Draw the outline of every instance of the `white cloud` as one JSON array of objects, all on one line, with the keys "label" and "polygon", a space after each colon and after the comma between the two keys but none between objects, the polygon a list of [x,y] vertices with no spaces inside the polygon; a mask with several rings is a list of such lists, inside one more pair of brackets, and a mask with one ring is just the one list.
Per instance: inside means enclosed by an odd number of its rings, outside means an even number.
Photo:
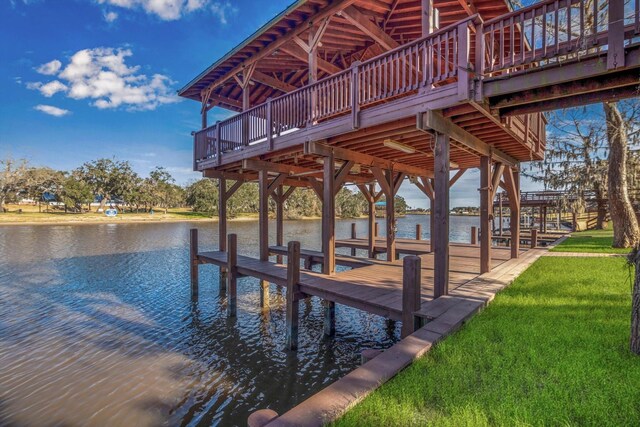
[{"label": "white cloud", "polygon": [[198,10],[204,7],[208,0],[98,0],[98,3],[129,9],[135,9],[139,8],[143,9],[146,13],[158,16],[161,20],[175,20],[181,18],[184,14]]},{"label": "white cloud", "polygon": [[61,117],[70,114],[70,111],[65,109],[60,108],[53,106],[40,104],[33,108],[36,110],[43,112],[43,113],[57,117]]},{"label": "white cloud", "polygon": [[62,65],[62,63],[58,60],[53,60],[49,62],[44,64],[43,64],[36,69],[37,72],[44,75],[54,75],[58,72]]},{"label": "white cloud", "polygon": [[220,2],[214,2],[211,6],[211,10],[214,15],[217,16],[221,24],[228,24],[228,15],[237,13],[237,8],[233,6],[229,1],[222,1]]},{"label": "white cloud", "polygon": [[169,77],[161,74],[155,74],[150,77],[140,73],[140,66],[127,66],[126,61],[132,54],[130,49],[97,48],[78,51],[71,57],[69,63],[56,74],[58,79],[47,83],[38,82],[28,83],[27,88],[32,89],[37,89],[45,96],[50,97],[59,92],[64,92],[68,97],[78,100],[86,99],[93,100],[92,105],[100,109],[112,109],[120,107],[124,107],[130,110],[152,110],[161,105],[175,102],[179,100],[171,87],[173,83]]},{"label": "white cloud", "polygon": [[111,11],[107,12],[103,12],[105,13],[103,15],[106,22],[111,23],[115,21],[118,17],[118,13]]},{"label": "white cloud", "polygon": [[[220,23],[226,24],[229,15],[237,12],[237,8],[228,0],[124,0],[96,0],[99,4],[122,8],[131,10],[140,9],[151,15],[155,15],[162,20],[170,21],[179,19],[190,13],[201,10],[209,10],[213,15],[217,17]],[[108,17],[106,13],[105,18],[108,22],[112,22]],[[113,21],[117,18],[117,14],[114,15]],[[210,5],[210,9],[206,7]]]}]

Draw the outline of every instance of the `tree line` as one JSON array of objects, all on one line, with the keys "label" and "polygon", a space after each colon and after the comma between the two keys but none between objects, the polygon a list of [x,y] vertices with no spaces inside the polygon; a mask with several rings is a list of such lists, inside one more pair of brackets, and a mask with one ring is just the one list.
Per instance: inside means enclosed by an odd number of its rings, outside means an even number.
[{"label": "tree line", "polygon": [[[218,215],[218,185],[208,178],[192,182],[185,186],[178,185],[168,170],[162,167],[155,167],[147,177],[142,177],[134,171],[129,162],[115,159],[103,158],[88,162],[70,171],[61,171],[46,167],[33,167],[26,160],[0,159],[0,212],[6,212],[6,203],[15,203],[27,199],[42,203],[54,202],[66,212],[80,213],[90,211],[93,203],[96,211],[101,211],[108,205],[135,212],[148,212],[155,208],[167,209],[187,206],[196,212]],[[296,189],[285,202],[285,214],[288,218],[319,217],[322,211],[321,202],[310,189]],[[257,213],[259,196],[257,183],[246,183],[240,187],[228,201],[227,210],[230,217],[246,213]],[[360,192],[343,188],[336,196],[336,215],[345,218],[357,217],[367,213],[368,204]],[[405,200],[396,195],[396,209],[399,214],[405,214],[407,207]],[[269,208],[275,212],[275,204],[271,199]]]}]

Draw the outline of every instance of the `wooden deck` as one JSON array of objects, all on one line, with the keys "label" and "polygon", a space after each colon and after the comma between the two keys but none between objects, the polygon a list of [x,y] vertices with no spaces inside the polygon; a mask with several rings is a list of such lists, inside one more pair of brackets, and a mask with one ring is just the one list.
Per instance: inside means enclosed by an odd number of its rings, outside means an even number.
[{"label": "wooden deck", "polygon": [[[389,262],[369,259],[370,265],[362,266],[330,276],[308,271],[300,272],[300,291],[307,296],[316,296],[326,300],[358,309],[394,320],[402,320],[402,283],[403,267],[401,261]],[[450,261],[450,295],[481,300],[486,299],[486,292],[480,287],[476,289],[463,286],[480,275],[480,248],[476,246],[459,244],[451,246]],[[237,268],[239,274],[253,277],[270,282],[282,287],[287,286],[287,269],[285,265],[238,255]],[[421,281],[421,294],[422,308],[416,314],[427,318],[431,316],[428,304],[433,298],[433,278],[434,256],[430,253],[420,255],[422,260]],[[227,264],[227,253],[218,251],[198,253],[199,263],[211,263],[224,268]],[[492,267],[497,267],[510,259],[510,248],[494,248],[492,252]]]}]

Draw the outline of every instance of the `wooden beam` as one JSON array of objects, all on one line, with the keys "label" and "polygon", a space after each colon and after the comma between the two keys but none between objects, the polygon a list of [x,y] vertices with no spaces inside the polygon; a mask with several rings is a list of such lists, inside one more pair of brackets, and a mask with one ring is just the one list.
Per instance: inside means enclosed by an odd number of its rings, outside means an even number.
[{"label": "wooden beam", "polygon": [[322,247],[324,256],[323,273],[329,275],[335,274],[335,195],[334,191],[335,185],[335,167],[333,155],[324,157],[323,195],[322,200],[323,205],[322,210]]},{"label": "wooden beam", "polygon": [[[309,55],[304,49],[299,46],[294,44],[289,44],[291,45],[284,46],[280,48],[282,51],[303,62],[308,63],[309,59]],[[321,70],[326,72],[330,74],[334,74],[338,73],[342,71],[342,69],[335,65],[323,59],[318,57],[317,60],[317,67]]]},{"label": "wooden beam", "polygon": [[260,83],[285,93],[292,92],[298,88],[295,86],[277,79],[269,75],[256,70],[253,73],[252,80],[255,82]]},{"label": "wooden beam", "polygon": [[494,199],[498,188],[499,188],[499,184],[505,170],[505,166],[501,163],[497,163],[494,167],[494,169],[491,181],[491,187],[490,192],[491,202],[492,204]]},{"label": "wooden beam", "polygon": [[445,134],[436,133],[435,144],[435,196],[431,214],[434,218],[433,227],[431,230],[431,248],[434,253],[434,298],[448,294],[449,274],[449,183],[450,175],[449,171],[450,165],[450,143],[449,136]]},{"label": "wooden beam", "polygon": [[425,113],[422,113],[422,117],[418,119],[418,129],[425,131],[432,130],[442,134],[448,135],[455,140],[483,156],[490,156],[494,159],[509,166],[513,166],[517,164],[517,160],[505,153],[489,145],[457,125],[450,120],[444,117],[441,112],[433,111],[429,111]]},{"label": "wooden beam", "polygon": [[210,94],[208,101],[209,103],[218,104],[225,104],[229,106],[234,107],[239,111],[243,110],[242,109],[242,101],[240,101],[230,98],[214,94]]},{"label": "wooden beam", "polygon": [[463,176],[467,169],[459,169],[454,176],[454,177],[451,178],[449,182],[449,186],[450,188]]},{"label": "wooden beam", "polygon": [[349,6],[341,11],[341,15],[345,18],[353,25],[359,29],[365,34],[373,39],[377,43],[387,50],[393,49],[401,45],[396,41],[380,27],[375,23],[359,9],[355,6]]},{"label": "wooden beam", "polygon": [[260,50],[232,69],[219,78],[202,91],[212,88],[215,89],[231,78],[249,64],[257,62],[263,58],[270,55],[273,51],[288,43],[295,37],[307,30],[313,23],[335,14],[341,10],[353,4],[357,0],[334,0],[332,3],[318,10],[318,12],[312,15],[283,35],[265,46]]},{"label": "wooden beam", "polygon": [[491,269],[491,233],[490,220],[491,222],[490,211],[493,207],[491,196],[491,157],[482,155],[480,167],[480,213],[480,269],[481,273],[488,273]]},{"label": "wooden beam", "polygon": [[356,163],[352,161],[348,161],[343,164],[335,174],[334,183],[334,193],[337,194],[340,190],[345,182],[348,176],[350,171],[355,164]]},{"label": "wooden beam", "polygon": [[432,175],[427,171],[418,167],[396,162],[390,160],[377,157],[351,150],[327,145],[320,142],[308,141],[304,143],[304,155],[310,155],[325,156],[331,154],[337,159],[348,161],[353,161],[358,164],[371,167],[376,166],[382,169],[392,169],[397,172],[402,172],[411,176],[417,176]]},{"label": "wooden beam", "polygon": [[259,174],[259,252],[261,261],[267,261],[269,257],[268,240],[269,235],[268,226],[268,209],[269,205],[268,198],[268,187],[269,183],[268,178],[268,174],[266,170],[260,170],[258,176]]},{"label": "wooden beam", "polygon": [[505,175],[505,186],[508,194],[510,215],[510,231],[511,239],[510,243],[511,249],[511,258],[514,259],[519,257],[520,242],[520,187],[518,171],[511,168],[506,168]]}]

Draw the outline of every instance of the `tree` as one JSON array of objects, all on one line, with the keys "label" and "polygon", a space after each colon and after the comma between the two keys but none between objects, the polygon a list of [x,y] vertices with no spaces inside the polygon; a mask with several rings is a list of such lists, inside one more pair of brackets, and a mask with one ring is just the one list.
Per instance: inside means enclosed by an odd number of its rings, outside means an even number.
[{"label": "tree", "polygon": [[369,206],[363,196],[360,192],[353,192],[344,186],[337,194],[335,200],[336,214],[342,218],[355,218],[361,216]]},{"label": "tree", "polygon": [[82,165],[76,172],[92,189],[93,193],[100,198],[100,205],[96,211],[102,211],[107,201],[119,197],[125,200],[133,197],[139,184],[139,178],[132,168],[129,162],[125,161],[118,161],[111,159],[102,158],[94,161],[88,162]]},{"label": "tree", "polygon": [[170,200],[174,191],[173,184],[176,182],[169,172],[164,167],[157,167],[151,171],[148,179],[154,199],[165,209],[165,214],[166,214],[170,204]]},{"label": "tree", "polygon": [[65,210],[70,207],[77,212],[81,212],[83,204],[89,204],[95,199],[90,186],[84,181],[74,174],[69,174],[62,182],[57,195],[60,201],[65,204]]},{"label": "tree", "polygon": [[26,160],[22,160],[16,161],[11,158],[0,159],[0,212],[4,212],[6,200],[10,197],[15,197],[22,188],[26,181],[27,165]]},{"label": "tree", "polygon": [[46,194],[53,195],[57,194],[58,190],[64,179],[64,173],[47,167],[37,167],[35,168],[28,168],[25,170],[24,179],[20,191],[21,195],[33,200],[37,201],[39,208],[41,202]]},{"label": "tree", "polygon": [[190,184],[186,189],[186,204],[191,207],[194,212],[217,214],[218,210],[217,204],[218,198],[218,187],[209,179],[201,179]]},{"label": "tree", "polygon": [[[238,189],[227,201],[227,213],[231,218],[241,213],[250,213],[259,211],[259,191],[257,183],[245,183],[238,188]],[[227,182],[227,187],[230,187],[233,183]]]},{"label": "tree", "polygon": [[293,219],[305,217],[312,217],[321,215],[322,209],[321,202],[314,192],[310,189],[297,188],[289,197],[285,203],[284,210],[285,208],[285,214],[289,219]]},{"label": "tree", "polygon": [[627,159],[628,147],[626,122],[619,110],[616,103],[608,102],[603,104],[606,118],[607,138],[609,146],[608,169],[608,191],[610,212],[614,227],[613,247],[623,248],[634,247],[640,243],[640,228],[628,194],[627,175]]}]

